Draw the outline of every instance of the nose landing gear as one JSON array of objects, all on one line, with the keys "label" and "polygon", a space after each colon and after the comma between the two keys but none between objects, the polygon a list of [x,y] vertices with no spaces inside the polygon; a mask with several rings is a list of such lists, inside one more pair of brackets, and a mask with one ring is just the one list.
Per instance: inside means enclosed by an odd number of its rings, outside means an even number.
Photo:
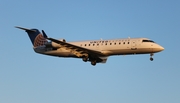
[{"label": "nose landing gear", "polygon": [[151,56],[150,60],[153,61],[153,58]]},{"label": "nose landing gear", "polygon": [[154,60],[152,56],[155,54],[151,53],[150,56],[150,60],[153,61]]}]

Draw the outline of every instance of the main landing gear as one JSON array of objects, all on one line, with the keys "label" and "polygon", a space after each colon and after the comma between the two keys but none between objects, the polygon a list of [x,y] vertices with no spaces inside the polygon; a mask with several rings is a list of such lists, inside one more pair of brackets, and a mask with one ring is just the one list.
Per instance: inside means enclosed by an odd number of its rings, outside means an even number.
[{"label": "main landing gear", "polygon": [[88,61],[88,57],[84,57],[81,59],[85,62],[87,62]]},{"label": "main landing gear", "polygon": [[91,65],[95,66],[96,64],[96,60],[92,60],[91,63]]},{"label": "main landing gear", "polygon": [[95,66],[97,62],[96,60],[90,59],[87,57],[85,56],[81,59],[85,62],[90,61],[91,63],[91,65]]},{"label": "main landing gear", "polygon": [[152,56],[155,54],[151,53],[150,56],[150,60],[153,61],[154,60]]}]

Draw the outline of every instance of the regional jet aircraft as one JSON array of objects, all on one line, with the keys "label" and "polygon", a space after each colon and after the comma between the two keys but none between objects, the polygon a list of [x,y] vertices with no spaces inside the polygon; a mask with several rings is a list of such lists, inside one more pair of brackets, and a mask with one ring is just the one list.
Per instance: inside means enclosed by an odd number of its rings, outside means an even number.
[{"label": "regional jet aircraft", "polygon": [[122,39],[102,40],[94,40],[86,41],[70,42],[66,42],[66,40],[64,39],[58,40],[53,38],[49,38],[43,30],[42,29],[42,33],[37,29],[30,29],[19,27],[15,27],[26,31],[33,45],[33,48],[36,53],[59,57],[67,57],[80,58],[85,62],[89,61],[94,67],[96,64],[97,63],[106,63],[107,59],[109,56],[118,55],[123,55],[142,54],[150,54],[150,60],[153,61],[153,57],[152,59],[153,54],[164,50],[164,48],[158,44],[151,40],[146,38],[130,38]]}]

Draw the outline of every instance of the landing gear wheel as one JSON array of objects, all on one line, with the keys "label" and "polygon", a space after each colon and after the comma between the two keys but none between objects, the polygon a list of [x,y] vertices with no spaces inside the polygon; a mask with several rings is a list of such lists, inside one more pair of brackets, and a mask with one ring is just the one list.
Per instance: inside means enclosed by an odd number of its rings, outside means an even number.
[{"label": "landing gear wheel", "polygon": [[95,66],[96,65],[96,61],[94,60],[95,61],[91,61],[91,65]]},{"label": "landing gear wheel", "polygon": [[151,56],[150,60],[153,61],[154,60]]},{"label": "landing gear wheel", "polygon": [[87,57],[83,57],[82,59],[85,63],[86,61],[87,63],[88,59]]},{"label": "landing gear wheel", "polygon": [[150,60],[152,61],[155,60],[151,57],[155,54],[151,53],[150,56]]}]

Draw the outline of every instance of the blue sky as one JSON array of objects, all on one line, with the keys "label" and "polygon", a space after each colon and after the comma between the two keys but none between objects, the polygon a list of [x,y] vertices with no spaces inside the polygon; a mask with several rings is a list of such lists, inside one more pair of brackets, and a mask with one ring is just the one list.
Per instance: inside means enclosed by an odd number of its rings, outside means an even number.
[{"label": "blue sky", "polygon": [[[48,1],[38,0],[24,0],[14,1],[0,0],[0,11],[1,9],[0,24],[1,31],[0,38],[0,59],[1,63],[0,68],[0,102],[3,103],[82,103],[165,103],[179,103],[180,99],[180,71],[179,54],[180,50],[178,46],[180,36],[180,1],[176,0],[91,0],[54,0]],[[64,38],[68,41],[103,39],[123,38],[132,37],[144,37],[152,39],[165,48],[163,52],[155,54],[153,62],[149,61],[149,55],[118,56],[110,57],[106,64],[98,64],[95,66],[91,66],[90,63],[85,63],[78,59],[70,59],[46,56],[34,53],[31,42],[25,32],[14,28],[14,26],[20,26],[30,28],[37,28],[40,30],[44,29],[50,37],[59,38],[57,39]]]}]

